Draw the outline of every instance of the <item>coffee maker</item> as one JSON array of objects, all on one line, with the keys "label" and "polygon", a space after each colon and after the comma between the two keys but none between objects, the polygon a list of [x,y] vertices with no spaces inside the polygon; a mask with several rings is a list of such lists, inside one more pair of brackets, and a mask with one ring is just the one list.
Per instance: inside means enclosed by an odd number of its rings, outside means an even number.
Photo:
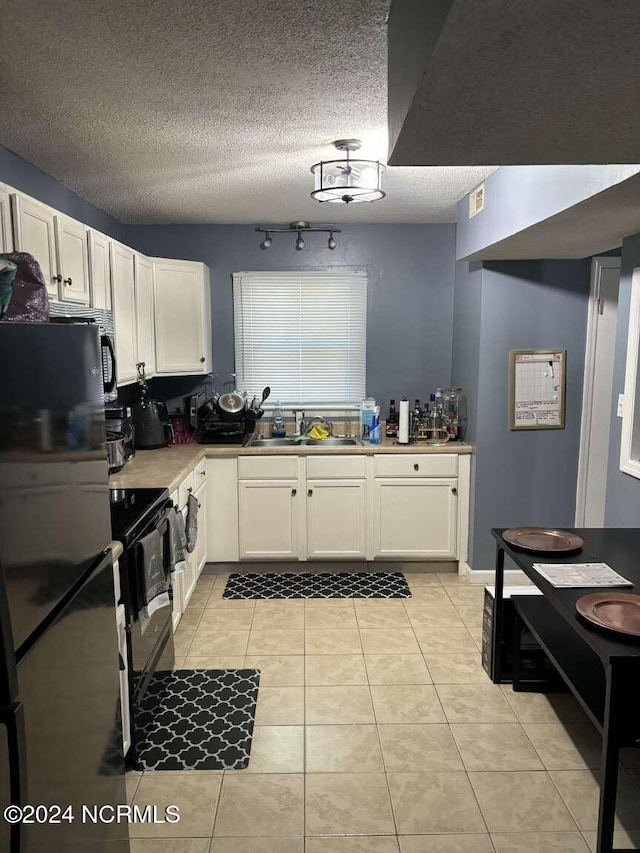
[{"label": "coffee maker", "polygon": [[167,446],[173,439],[173,427],[170,422],[165,402],[144,399],[132,406],[133,425],[135,429],[136,445],[138,449],[154,449]]}]

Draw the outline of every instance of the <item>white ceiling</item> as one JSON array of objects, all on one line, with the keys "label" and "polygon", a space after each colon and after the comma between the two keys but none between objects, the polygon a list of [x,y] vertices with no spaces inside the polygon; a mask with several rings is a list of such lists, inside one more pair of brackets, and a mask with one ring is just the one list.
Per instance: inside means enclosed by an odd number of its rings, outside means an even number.
[{"label": "white ceiling", "polygon": [[0,142],[123,222],[262,223],[307,219],[317,222],[454,222],[456,202],[492,171],[493,167],[390,167],[383,178],[387,198],[371,204],[321,205],[308,197],[312,188],[311,164],[335,156],[332,139],[355,136],[364,140],[362,156],[387,159],[386,21],[388,0],[107,0],[0,0],[1,20],[10,21],[0,53],[1,105]]}]

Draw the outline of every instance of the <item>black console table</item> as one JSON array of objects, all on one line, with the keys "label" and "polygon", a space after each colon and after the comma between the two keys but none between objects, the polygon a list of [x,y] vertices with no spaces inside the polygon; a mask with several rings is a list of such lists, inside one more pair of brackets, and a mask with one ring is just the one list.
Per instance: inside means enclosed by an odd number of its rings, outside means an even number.
[{"label": "black console table", "polygon": [[[533,634],[602,736],[601,783],[596,853],[614,853],[613,840],[619,752],[622,747],[640,745],[640,643],[591,626],[576,613],[576,601],[583,595],[603,588],[555,588],[533,569],[533,563],[581,562],[605,562],[634,584],[623,591],[640,593],[640,529],[571,529],[585,540],[583,550],[571,555],[546,556],[524,552],[510,546],[502,537],[503,529],[491,530],[497,542],[493,650],[494,659],[502,659],[504,648],[516,640],[523,625]],[[542,592],[543,596],[513,596],[511,600],[517,617],[516,638],[503,633],[503,598],[505,553]],[[514,649],[517,670],[518,649]]]}]

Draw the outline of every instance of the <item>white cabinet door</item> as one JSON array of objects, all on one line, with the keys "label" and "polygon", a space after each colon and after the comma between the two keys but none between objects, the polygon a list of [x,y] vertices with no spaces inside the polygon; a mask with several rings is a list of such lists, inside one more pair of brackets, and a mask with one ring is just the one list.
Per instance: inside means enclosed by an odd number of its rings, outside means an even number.
[{"label": "white cabinet door", "polygon": [[[195,551],[186,554],[186,571],[181,575],[183,586],[183,611],[187,607],[196,585],[198,575],[196,562],[197,558],[197,551]],[[187,509],[186,506],[182,513],[186,526],[187,514]]]},{"label": "white cabinet door", "polygon": [[54,226],[54,211],[34,200],[19,194],[11,195],[13,210],[14,234],[15,250],[31,254],[40,265],[50,299],[59,300],[58,275],[56,265]]},{"label": "white cabinet door", "polygon": [[203,374],[211,372],[210,343],[210,304],[208,270],[202,264],[196,263],[154,259],[156,366],[158,374]]},{"label": "white cabinet door", "polygon": [[13,251],[13,241],[9,192],[4,185],[0,185],[0,253],[7,253]]},{"label": "white cabinet door", "polygon": [[120,243],[111,242],[111,251],[112,299],[113,303],[116,358],[117,358],[117,376],[118,386],[135,381],[137,374],[136,368],[137,358],[137,340],[134,271],[134,252]]},{"label": "white cabinet door", "polygon": [[151,260],[141,255],[135,254],[135,294],[137,314],[137,361],[145,363],[145,372],[148,378],[154,375],[156,366],[154,324],[153,266]]},{"label": "white cabinet door", "polygon": [[457,515],[457,479],[433,478],[390,479],[376,478],[374,482],[374,556],[443,559],[454,559],[456,555]]},{"label": "white cabinet door", "polygon": [[203,482],[199,489],[193,493],[199,503],[198,518],[198,528],[196,546],[193,553],[195,560],[196,580],[200,575],[207,560],[207,491],[206,482]]},{"label": "white cabinet door", "polygon": [[298,558],[298,538],[297,534],[298,522],[297,502],[301,500],[297,480],[273,480],[269,481],[253,480],[244,480],[239,482],[239,550],[241,559]]},{"label": "white cabinet door", "polygon": [[98,231],[88,230],[88,251],[91,304],[94,308],[110,310],[112,305],[111,294],[110,239]]},{"label": "white cabinet door", "polygon": [[131,744],[131,728],[129,698],[129,688],[127,646],[126,624],[125,609],[124,605],[119,605],[116,610],[116,618],[118,642],[118,650],[120,657],[120,667],[125,666],[119,670],[120,690],[120,701],[122,726],[123,749],[125,756],[129,749]]},{"label": "white cabinet door", "polygon": [[60,286],[60,296],[63,301],[89,303],[90,299],[88,263],[88,251],[85,226],[65,216],[55,215],[54,220],[55,228],[58,274],[63,277]]},{"label": "white cabinet door", "polygon": [[307,552],[309,557],[326,559],[341,558],[366,558],[366,480],[307,480]]}]

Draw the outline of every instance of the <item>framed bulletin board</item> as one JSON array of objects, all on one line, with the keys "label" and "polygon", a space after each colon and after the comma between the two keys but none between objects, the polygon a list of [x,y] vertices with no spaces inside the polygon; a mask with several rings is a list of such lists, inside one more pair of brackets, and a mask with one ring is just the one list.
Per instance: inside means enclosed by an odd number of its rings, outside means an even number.
[{"label": "framed bulletin board", "polygon": [[564,429],[565,422],[566,350],[515,350],[510,353],[510,430],[551,429]]}]

